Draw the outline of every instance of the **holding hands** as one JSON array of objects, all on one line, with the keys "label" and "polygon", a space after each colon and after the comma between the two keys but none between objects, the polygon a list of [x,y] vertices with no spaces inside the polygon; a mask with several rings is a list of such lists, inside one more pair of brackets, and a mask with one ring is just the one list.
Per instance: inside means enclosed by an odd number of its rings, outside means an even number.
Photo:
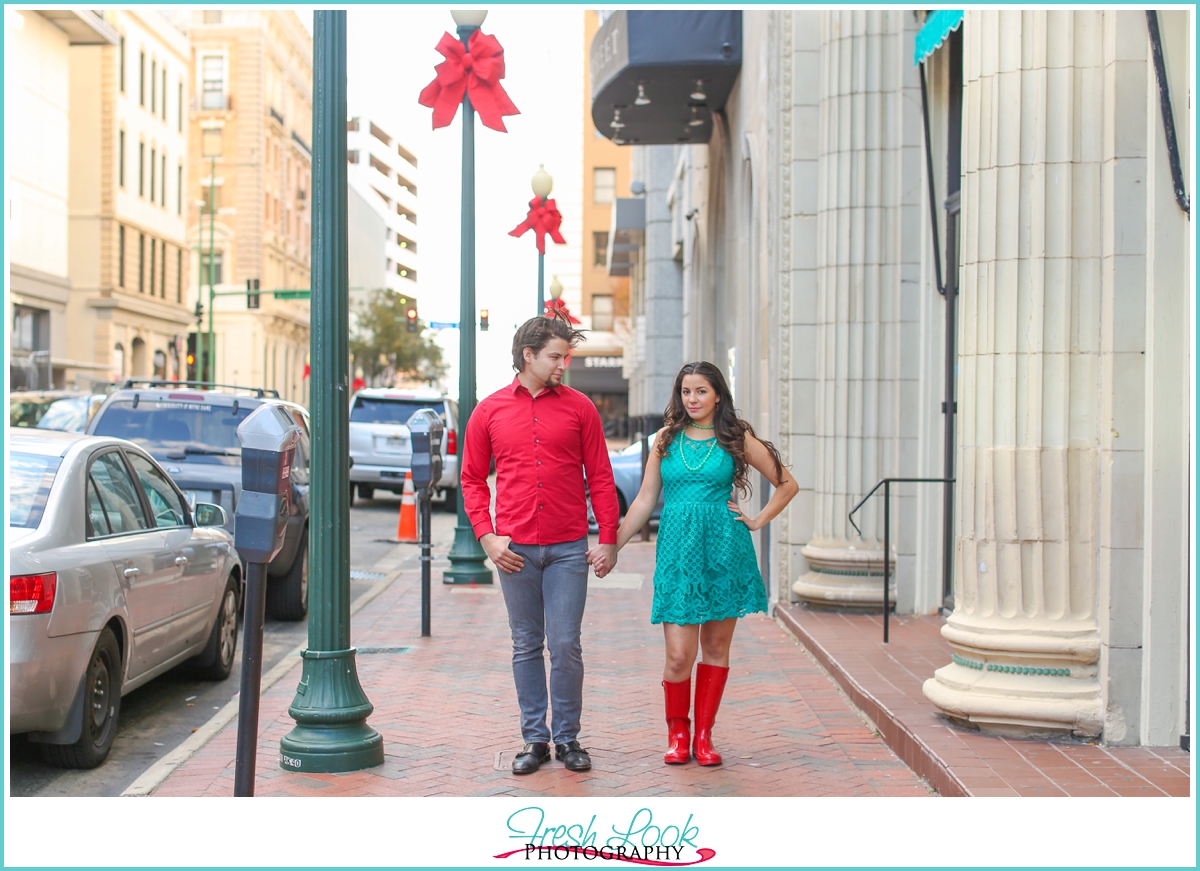
[{"label": "holding hands", "polygon": [[586,555],[587,561],[592,567],[597,577],[602,579],[616,566],[618,549],[616,544],[600,544],[588,551]]}]

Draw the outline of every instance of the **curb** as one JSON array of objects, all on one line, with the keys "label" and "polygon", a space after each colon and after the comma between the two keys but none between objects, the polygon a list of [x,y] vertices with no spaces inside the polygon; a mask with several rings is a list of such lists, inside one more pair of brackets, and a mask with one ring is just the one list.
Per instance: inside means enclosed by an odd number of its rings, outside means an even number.
[{"label": "curb", "polygon": [[[194,733],[169,753],[157,761],[120,794],[121,797],[148,797],[180,766],[190,759],[226,726],[238,717],[239,698],[236,696]],[[351,604],[350,612],[352,616],[372,601],[400,577],[405,570],[401,562],[392,559],[399,547],[390,551],[376,567],[390,567],[389,573]],[[296,647],[262,677],[260,695],[264,693],[301,663],[295,658],[308,646],[306,641]]]},{"label": "curb", "polygon": [[972,794],[946,764],[886,706],[864,687],[784,608],[776,608],[773,613],[776,622],[801,643],[826,670],[849,697],[852,703],[874,722],[885,744],[907,765],[942,795],[948,797],[966,797]]}]

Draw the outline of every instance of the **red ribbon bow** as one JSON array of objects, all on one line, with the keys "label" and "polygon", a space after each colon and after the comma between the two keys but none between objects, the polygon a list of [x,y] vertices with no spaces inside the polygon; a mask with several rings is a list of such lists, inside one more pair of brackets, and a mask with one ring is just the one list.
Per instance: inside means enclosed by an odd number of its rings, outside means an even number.
[{"label": "red ribbon bow", "polygon": [[582,322],[572,314],[565,303],[562,299],[550,299],[545,302],[545,314],[549,315],[556,312],[567,318],[570,323],[577,324]]},{"label": "red ribbon bow", "polygon": [[556,244],[567,243],[559,231],[562,221],[562,216],[556,207],[555,200],[549,199],[543,200],[536,196],[529,202],[529,211],[526,219],[508,234],[518,238],[531,229],[535,230],[538,252],[545,255],[545,237],[548,233]]},{"label": "red ribbon bow", "polygon": [[433,130],[450,125],[466,92],[484,125],[500,132],[507,132],[501,116],[520,114],[499,82],[505,76],[504,51],[496,38],[477,30],[469,37],[469,51],[462,45],[462,41],[445,32],[435,49],[447,59],[435,67],[436,77],[419,95],[419,104],[433,109]]}]

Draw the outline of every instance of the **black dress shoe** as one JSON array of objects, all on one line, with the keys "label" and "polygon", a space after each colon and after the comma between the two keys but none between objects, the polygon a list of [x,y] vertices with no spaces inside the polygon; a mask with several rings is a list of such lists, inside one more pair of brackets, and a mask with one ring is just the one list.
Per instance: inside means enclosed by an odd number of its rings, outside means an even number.
[{"label": "black dress shoe", "polygon": [[563,744],[555,744],[555,754],[557,759],[563,762],[566,768],[571,771],[586,771],[591,769],[591,760],[586,751],[582,749],[577,740]]},{"label": "black dress shoe", "polygon": [[542,742],[532,742],[526,744],[523,750],[517,754],[512,763],[512,773],[519,775],[528,774],[536,772],[542,763],[550,759],[550,748],[548,743]]}]

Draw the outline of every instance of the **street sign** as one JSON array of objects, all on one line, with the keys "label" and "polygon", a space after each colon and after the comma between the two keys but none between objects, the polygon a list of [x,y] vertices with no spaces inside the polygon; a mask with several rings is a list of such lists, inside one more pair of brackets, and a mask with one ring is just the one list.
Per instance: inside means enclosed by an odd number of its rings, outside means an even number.
[{"label": "street sign", "polygon": [[457,322],[446,322],[432,321],[427,325],[432,329],[457,329],[459,325]]},{"label": "street sign", "polygon": [[311,299],[311,291],[307,289],[302,290],[278,290],[272,292],[275,299]]}]

